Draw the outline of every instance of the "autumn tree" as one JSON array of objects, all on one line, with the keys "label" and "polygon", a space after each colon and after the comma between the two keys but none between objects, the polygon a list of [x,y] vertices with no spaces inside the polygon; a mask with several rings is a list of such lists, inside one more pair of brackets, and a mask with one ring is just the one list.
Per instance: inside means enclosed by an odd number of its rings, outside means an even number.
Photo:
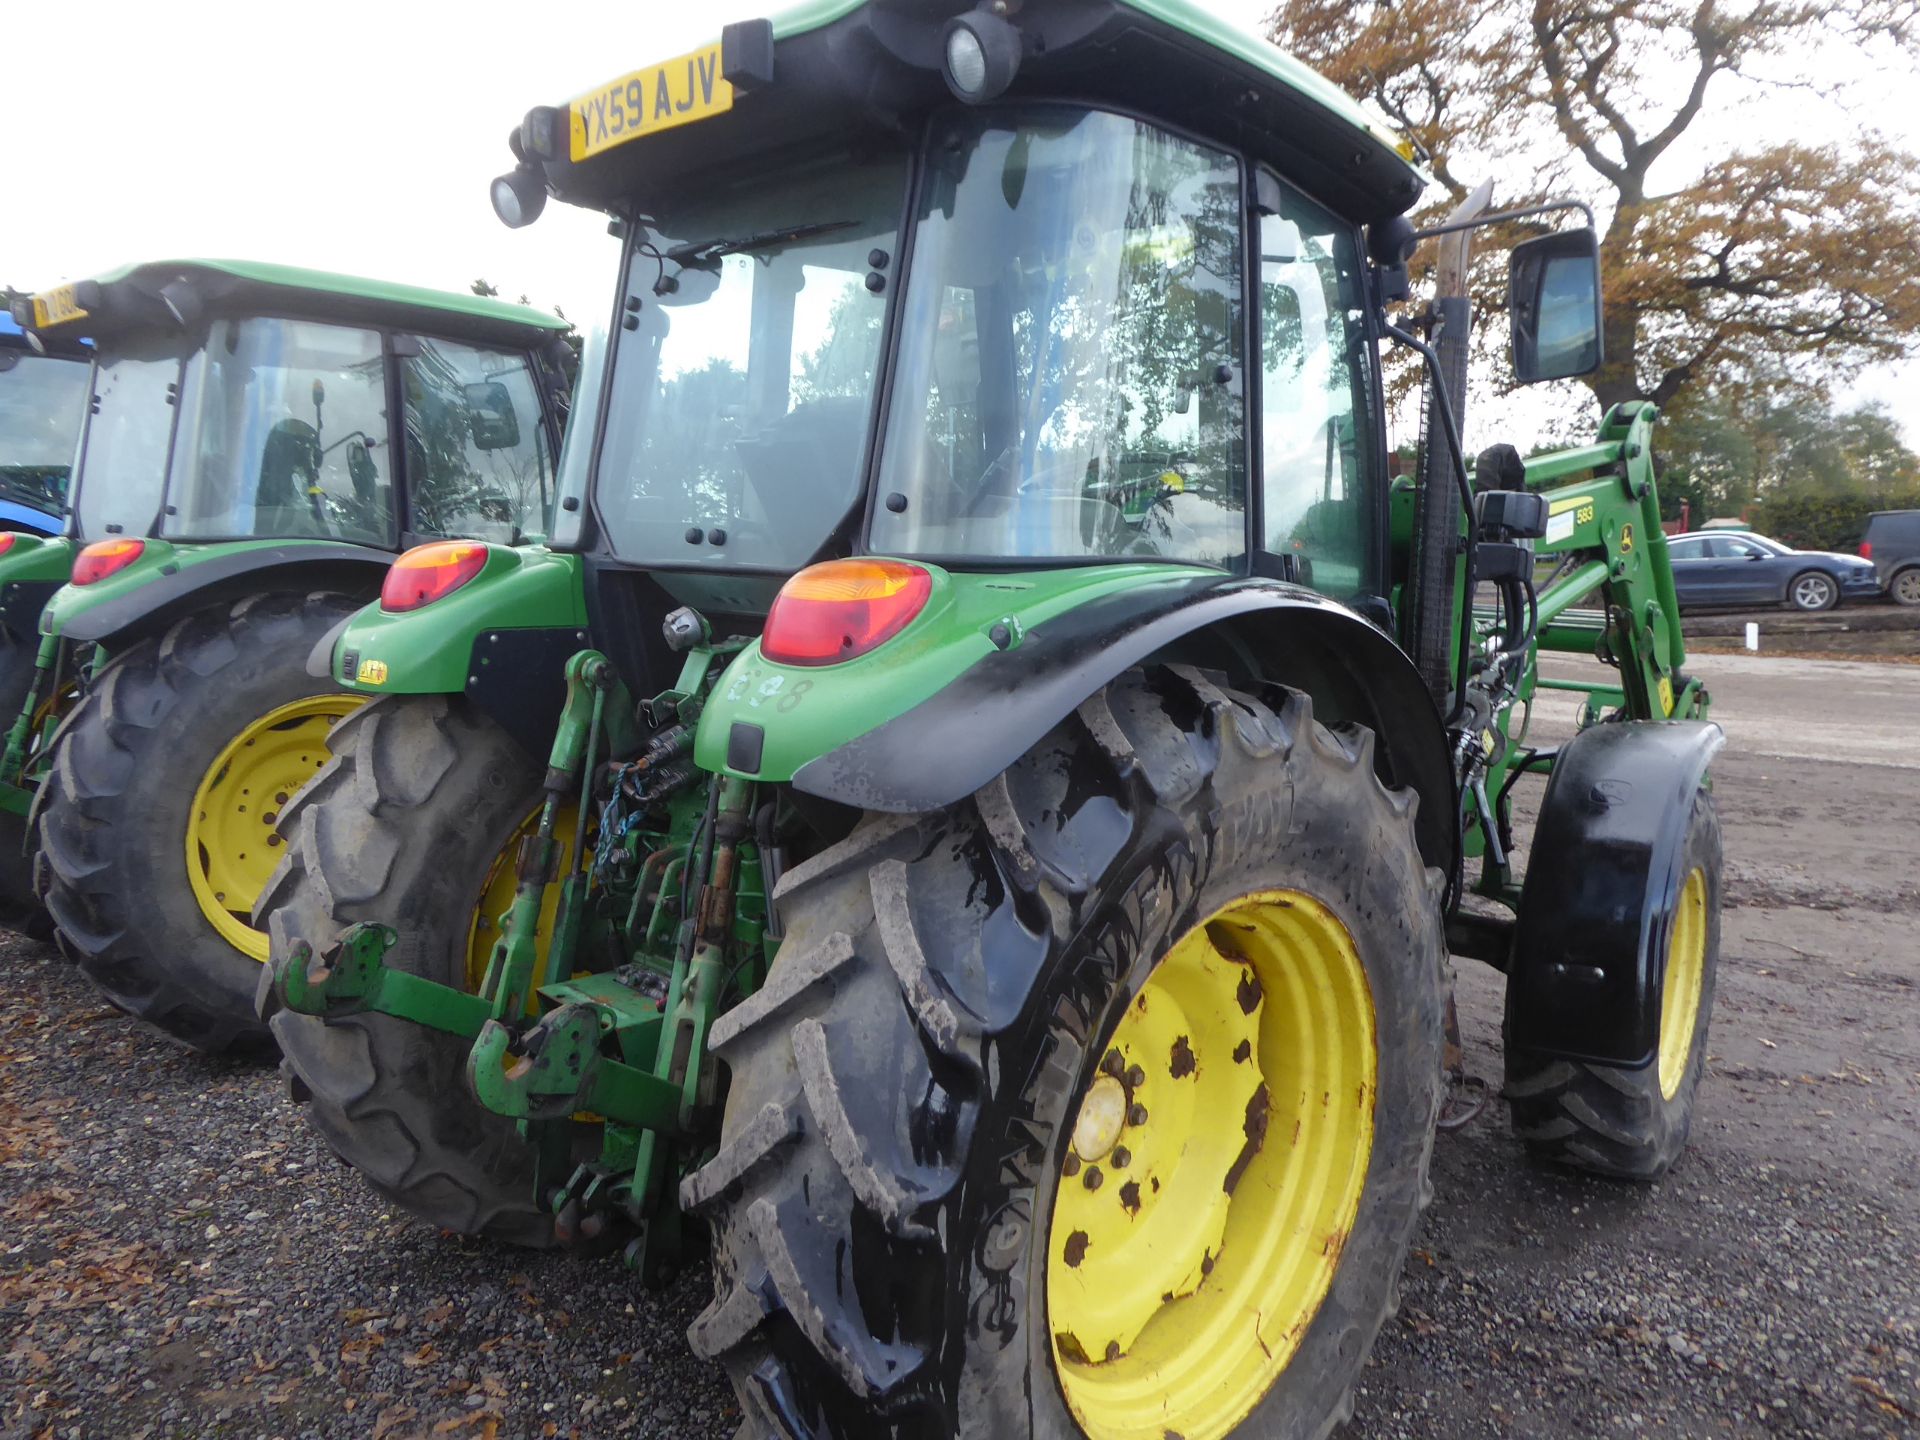
[{"label": "autumn tree", "polygon": [[[1920,38],[1920,2],[1903,0],[1293,0],[1269,21],[1276,41],[1385,114],[1427,152],[1445,197],[1459,198],[1484,175],[1496,175],[1503,207],[1569,191],[1593,202],[1601,220],[1607,366],[1586,382],[1602,406],[1642,397],[1672,408],[1731,384],[1819,393],[1871,364],[1908,355],[1920,330],[1920,161],[1867,130],[1839,145],[1792,138],[1710,154],[1710,117],[1742,86],[1776,88],[1784,104],[1844,99],[1845,84],[1816,72],[1838,54],[1905,55]],[[1813,78],[1782,82],[1775,72],[1792,68]]]}]

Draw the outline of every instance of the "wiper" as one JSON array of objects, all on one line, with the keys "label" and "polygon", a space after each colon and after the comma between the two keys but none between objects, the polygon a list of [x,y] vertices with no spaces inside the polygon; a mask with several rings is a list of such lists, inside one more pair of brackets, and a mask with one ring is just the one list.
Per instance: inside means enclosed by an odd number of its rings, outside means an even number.
[{"label": "wiper", "polygon": [[797,225],[736,238],[718,238],[676,245],[665,252],[664,258],[684,267],[709,265],[729,255],[742,254],[793,241],[856,227],[860,223],[854,219]]}]

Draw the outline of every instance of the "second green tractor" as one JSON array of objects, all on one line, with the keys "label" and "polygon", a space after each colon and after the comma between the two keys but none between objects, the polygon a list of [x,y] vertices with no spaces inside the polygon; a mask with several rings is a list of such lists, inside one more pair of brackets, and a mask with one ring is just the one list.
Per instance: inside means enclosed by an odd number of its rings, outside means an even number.
[{"label": "second green tractor", "polygon": [[15,924],[56,933],[62,947],[114,1003],[176,1038],[208,1052],[271,1045],[252,1003],[268,940],[250,921],[255,897],[279,859],[278,811],[326,761],[337,728],[362,702],[306,665],[316,643],[379,592],[395,550],[431,537],[485,535],[507,542],[542,530],[552,505],[553,461],[566,390],[561,320],[497,301],[252,262],[184,261],[137,265],[20,301],[18,319],[45,344],[92,342],[91,382],[62,536],[15,538],[0,564],[6,647],[0,654],[0,691],[10,702],[0,769],[0,884]]}]

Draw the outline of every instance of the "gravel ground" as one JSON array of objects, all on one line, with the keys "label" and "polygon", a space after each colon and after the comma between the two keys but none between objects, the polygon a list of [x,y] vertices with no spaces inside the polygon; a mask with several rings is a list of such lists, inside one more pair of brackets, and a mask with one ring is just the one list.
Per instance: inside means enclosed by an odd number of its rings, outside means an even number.
[{"label": "gravel ground", "polygon": [[[1920,807],[1920,753],[1893,763],[1841,763],[1765,754],[1769,685],[1757,681],[1720,702],[1761,738],[1717,768],[1730,880],[1714,1041],[1691,1151],[1665,1183],[1640,1190],[1529,1169],[1509,1137],[1502,1105],[1437,1147],[1436,1200],[1409,1264],[1403,1306],[1374,1351],[1350,1434],[1367,1437],[1920,1436],[1920,958],[1913,941],[1920,905],[1911,841]],[[0,939],[10,984],[0,1002],[0,1437],[414,1437],[630,1436],[730,1440],[738,1419],[720,1374],[690,1358],[681,1338],[708,1285],[698,1266],[667,1294],[644,1294],[609,1260],[509,1254],[434,1233],[387,1210],[310,1135],[272,1072],[204,1062],[140,1032],[108,1009],[49,949]],[[1498,1081],[1499,978],[1463,962],[1460,993],[1472,1067]],[[1911,727],[1919,673],[1885,701]]]}]

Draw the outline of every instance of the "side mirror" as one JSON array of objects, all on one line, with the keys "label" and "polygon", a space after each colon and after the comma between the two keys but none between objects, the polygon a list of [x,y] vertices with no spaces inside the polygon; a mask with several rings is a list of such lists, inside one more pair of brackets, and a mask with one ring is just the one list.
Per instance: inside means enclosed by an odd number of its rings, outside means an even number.
[{"label": "side mirror", "polygon": [[516,448],[520,442],[520,432],[510,393],[506,386],[495,380],[464,385],[464,395],[469,414],[472,440],[476,450],[487,451]]},{"label": "side mirror", "polygon": [[1760,561],[1767,557],[1760,552],[1756,551],[1749,551],[1746,558],[1750,561]]},{"label": "side mirror", "polygon": [[1515,247],[1510,258],[1509,289],[1512,324],[1512,364],[1520,384],[1582,376],[1597,370],[1603,362],[1601,294],[1597,235],[1590,228],[1540,237]]},{"label": "side mirror", "polygon": [[347,448],[347,468],[356,496],[363,501],[372,498],[379,476],[378,468],[371,455],[367,445],[361,439],[353,439]]}]

